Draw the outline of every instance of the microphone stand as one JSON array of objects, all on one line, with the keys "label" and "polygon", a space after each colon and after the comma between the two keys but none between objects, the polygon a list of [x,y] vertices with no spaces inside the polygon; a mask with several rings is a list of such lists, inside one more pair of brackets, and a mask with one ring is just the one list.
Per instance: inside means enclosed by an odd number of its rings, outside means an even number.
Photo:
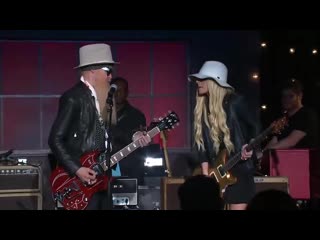
[{"label": "microphone stand", "polygon": [[113,202],[111,188],[111,184],[110,184],[112,176],[112,170],[110,169],[111,163],[111,145],[112,137],[111,128],[112,124],[111,123],[112,119],[113,105],[113,101],[112,97],[108,97],[107,99],[107,103],[109,106],[109,107],[107,111],[109,115],[109,121],[107,122],[107,126],[106,130],[108,135],[107,144],[106,155],[105,153],[107,170],[106,172],[108,179],[107,194],[108,198],[107,203],[107,208],[108,210],[112,210],[113,208]]}]

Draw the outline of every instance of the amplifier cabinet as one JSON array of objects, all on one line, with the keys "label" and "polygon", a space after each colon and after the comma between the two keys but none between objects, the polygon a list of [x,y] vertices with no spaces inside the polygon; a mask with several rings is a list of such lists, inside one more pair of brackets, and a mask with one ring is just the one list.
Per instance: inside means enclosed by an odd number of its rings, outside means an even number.
[{"label": "amplifier cabinet", "polygon": [[42,195],[43,194],[30,192],[31,193],[4,193],[0,194],[0,210],[42,210]]},{"label": "amplifier cabinet", "polygon": [[[185,182],[185,178],[175,178],[165,177],[161,179],[161,210],[180,210],[180,204],[178,196],[178,188]],[[287,177],[271,177],[267,176],[261,177],[256,177],[255,175],[254,180],[256,188],[256,193],[266,190],[273,189],[280,190],[289,193],[289,182]]]},{"label": "amplifier cabinet", "polygon": [[138,206],[140,210],[160,210],[160,204],[161,200],[160,195],[160,186],[140,186],[142,185],[138,186]]},{"label": "amplifier cabinet", "polygon": [[290,194],[289,187],[289,182],[288,177],[272,177],[272,176],[256,177],[258,176],[254,177],[254,178],[256,189],[256,193],[267,190],[269,190],[273,189],[282,191],[287,193]]},{"label": "amplifier cabinet", "polygon": [[42,178],[41,169],[39,168],[27,165],[17,165],[15,166],[0,166],[0,194],[3,193],[34,192],[42,192]]},{"label": "amplifier cabinet", "polygon": [[161,210],[179,210],[180,208],[180,204],[178,196],[178,188],[184,183],[185,179],[185,178],[164,177],[163,177],[161,180]]},{"label": "amplifier cabinet", "polygon": [[115,206],[122,206],[126,205],[130,206],[134,206],[138,205],[138,193],[137,178],[116,177],[115,176],[113,180],[111,183],[111,190],[113,202],[114,207]]}]

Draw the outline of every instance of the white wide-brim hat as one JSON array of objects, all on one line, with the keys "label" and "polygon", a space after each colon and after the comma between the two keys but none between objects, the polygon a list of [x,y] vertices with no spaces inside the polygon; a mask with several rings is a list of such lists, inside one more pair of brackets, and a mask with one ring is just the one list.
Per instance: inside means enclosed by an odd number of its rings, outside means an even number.
[{"label": "white wide-brim hat", "polygon": [[203,65],[198,73],[193,74],[189,75],[188,80],[191,81],[195,81],[214,80],[219,86],[234,89],[231,85],[227,83],[228,71],[227,67],[222,63],[217,61],[206,61]]},{"label": "white wide-brim hat", "polygon": [[89,66],[94,65],[104,65],[104,64],[108,65],[119,64],[119,62],[115,62],[113,59],[111,49],[109,45],[103,43],[100,43],[96,44],[91,44],[83,46],[79,49],[79,61],[80,61],[79,65],[74,68],[80,68]]}]

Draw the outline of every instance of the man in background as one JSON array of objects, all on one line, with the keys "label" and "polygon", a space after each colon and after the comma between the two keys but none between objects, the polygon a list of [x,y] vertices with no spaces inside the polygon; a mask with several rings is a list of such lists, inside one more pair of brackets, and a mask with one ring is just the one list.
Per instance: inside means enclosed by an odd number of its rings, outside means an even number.
[{"label": "man in background", "polygon": [[[111,84],[117,84],[117,89],[115,93],[115,101],[117,112],[117,121],[116,125],[112,129],[113,137],[112,144],[113,142],[114,151],[118,151],[132,142],[132,137],[135,132],[142,130],[146,130],[146,119],[144,113],[135,107],[130,104],[128,100],[129,91],[129,87],[128,82],[125,78],[120,77],[112,78]],[[119,162],[121,175],[122,176],[133,178],[138,178],[138,185],[143,185],[144,173],[144,153],[143,149],[138,149],[127,157],[123,159]]]}]

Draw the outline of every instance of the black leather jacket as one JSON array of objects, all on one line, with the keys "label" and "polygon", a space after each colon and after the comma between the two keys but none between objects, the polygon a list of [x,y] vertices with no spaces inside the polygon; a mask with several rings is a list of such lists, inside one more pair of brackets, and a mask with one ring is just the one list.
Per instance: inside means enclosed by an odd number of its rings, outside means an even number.
[{"label": "black leather jacket", "polygon": [[[227,158],[231,158],[235,153],[239,152],[244,144],[249,143],[249,141],[257,135],[257,124],[253,114],[249,109],[243,97],[235,94],[230,95],[225,97],[224,102],[224,109],[226,113],[227,117],[227,125],[230,130],[230,135],[231,141],[234,145],[235,151]],[[213,164],[215,160],[217,155],[214,150],[212,141],[209,135],[209,130],[203,122],[203,132],[204,144],[206,152],[198,151],[198,158],[200,161],[200,163],[205,162],[209,162],[209,164]],[[241,161],[237,164],[233,168],[242,172],[255,172],[255,163],[256,159],[254,153],[252,158],[245,161]],[[220,147],[222,150],[223,146]]]},{"label": "black leather jacket", "polygon": [[65,169],[70,175],[74,175],[77,170],[81,167],[80,162],[80,156],[86,152],[94,150],[96,144],[97,114],[95,103],[90,90],[83,82],[79,82],[72,88],[64,93],[61,97],[59,103],[59,111],[51,129],[48,142],[52,152],[59,165],[65,168]]}]

